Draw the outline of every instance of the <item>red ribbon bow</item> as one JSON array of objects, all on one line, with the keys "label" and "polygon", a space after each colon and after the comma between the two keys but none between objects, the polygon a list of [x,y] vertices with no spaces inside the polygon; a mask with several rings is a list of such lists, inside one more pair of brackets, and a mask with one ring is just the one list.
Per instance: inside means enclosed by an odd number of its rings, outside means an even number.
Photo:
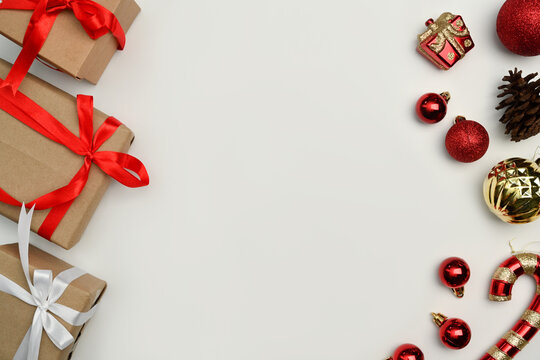
[{"label": "red ribbon bow", "polygon": [[[49,240],[60,222],[72,203],[81,193],[87,182],[92,163],[96,164],[103,171],[124,185],[131,187],[141,187],[149,184],[149,176],[142,162],[132,156],[123,153],[108,151],[98,151],[105,141],[109,139],[121,124],[117,119],[109,116],[94,134],[93,127],[93,100],[91,96],[77,95],[77,105],[79,120],[79,137],[76,136],[44,109],[20,92],[14,95],[5,87],[0,89],[0,108],[19,120],[34,130],[53,141],[65,146],[74,153],[85,157],[83,165],[68,184],[36,199],[26,204],[29,208],[35,205],[37,210],[51,209],[37,233]],[[12,197],[0,187],[0,202],[16,206],[22,206],[22,203]]]},{"label": "red ribbon bow", "polygon": [[33,14],[27,28],[23,42],[23,48],[12,69],[4,82],[3,86],[10,85],[14,95],[29,70],[34,60],[38,55],[47,38],[58,15],[64,10],[71,9],[89,36],[94,40],[110,32],[116,38],[120,51],[125,45],[125,34],[115,15],[103,6],[91,0],[3,0],[0,4],[0,9],[33,10]]}]

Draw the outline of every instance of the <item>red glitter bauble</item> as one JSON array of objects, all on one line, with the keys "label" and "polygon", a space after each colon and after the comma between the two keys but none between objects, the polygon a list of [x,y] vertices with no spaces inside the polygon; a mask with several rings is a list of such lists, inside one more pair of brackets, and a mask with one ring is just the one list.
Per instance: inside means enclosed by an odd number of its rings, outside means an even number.
[{"label": "red glitter bauble", "polygon": [[507,49],[516,54],[526,56],[534,56],[540,54],[540,0],[507,0],[500,9],[497,20],[497,33],[502,43]]},{"label": "red glitter bauble", "polygon": [[428,93],[421,96],[418,100],[416,104],[416,112],[420,119],[424,122],[429,124],[433,124],[438,122],[442,120],[446,114],[447,110],[447,102],[449,101],[450,97],[449,93],[446,92],[441,94],[432,93]]},{"label": "red glitter bauble", "polygon": [[461,349],[467,346],[471,339],[471,331],[467,323],[461,319],[453,318],[445,321],[441,326],[439,332],[440,339],[443,344],[447,347],[451,349]]},{"label": "red glitter bauble", "polygon": [[442,283],[453,290],[455,295],[460,298],[463,297],[464,291],[464,286],[470,278],[470,269],[468,264],[463,259],[456,257],[448,258],[442,262],[439,268],[439,277]]},{"label": "red glitter bauble", "polygon": [[473,162],[481,158],[486,152],[489,146],[489,136],[485,128],[480,124],[474,121],[468,120],[462,117],[458,116],[455,124],[447,133],[445,142],[448,153],[456,160],[467,163]]},{"label": "red glitter bauble", "polygon": [[404,344],[399,346],[394,353],[393,357],[388,360],[424,360],[424,356],[422,352],[416,345],[410,344]]}]

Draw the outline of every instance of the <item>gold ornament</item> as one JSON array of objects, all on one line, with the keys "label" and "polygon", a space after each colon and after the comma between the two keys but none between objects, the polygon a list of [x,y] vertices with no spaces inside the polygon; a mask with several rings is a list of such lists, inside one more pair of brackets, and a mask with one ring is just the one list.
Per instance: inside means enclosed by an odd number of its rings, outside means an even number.
[{"label": "gold ornament", "polygon": [[449,69],[469,51],[475,46],[470,35],[469,31],[460,15],[454,15],[448,12],[444,12],[436,21],[430,19],[424,24],[428,27],[422,34],[418,35],[418,43],[417,48],[418,52],[428,59],[438,67],[445,70]]},{"label": "gold ornament", "polygon": [[540,216],[540,167],[537,162],[520,158],[510,158],[499,163],[491,170],[484,182],[484,196],[486,203],[492,212],[505,222],[516,224],[532,222]]}]

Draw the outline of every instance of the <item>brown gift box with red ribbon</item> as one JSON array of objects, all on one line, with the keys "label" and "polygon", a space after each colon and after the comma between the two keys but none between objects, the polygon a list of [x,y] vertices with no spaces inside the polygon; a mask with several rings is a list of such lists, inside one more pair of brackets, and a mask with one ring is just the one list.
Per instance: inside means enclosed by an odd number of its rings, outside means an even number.
[{"label": "brown gift box with red ribbon", "polygon": [[[82,165],[97,155],[83,156],[79,155],[57,142],[52,141],[5,111],[0,109],[0,188],[16,200],[28,203],[69,183],[80,170]],[[92,161],[89,165],[88,179],[81,193],[76,197],[54,229],[49,239],[64,248],[69,249],[79,241],[88,223],[110,183],[111,177]],[[20,88],[20,92],[46,111],[75,136],[74,140],[78,140],[80,115],[78,111],[78,99],[31,75],[27,75]],[[108,151],[124,153],[128,150],[134,137],[133,133],[125,125],[120,125],[108,139],[98,149],[101,153]],[[41,234],[40,229],[52,211],[48,210],[35,211],[31,230]],[[0,202],[0,214],[17,221],[20,207]],[[108,121],[108,116],[99,110],[93,109],[93,127],[96,135],[100,132],[98,128]],[[5,78],[12,65],[0,59],[0,78]],[[147,185],[148,181],[146,172],[141,162],[142,174],[146,179],[134,187]],[[8,88],[0,89],[5,91],[0,94],[12,94]],[[130,169],[129,165],[124,164],[123,169]],[[37,117],[33,114],[30,118]]]},{"label": "brown gift box with red ribbon", "polygon": [[[100,5],[115,16],[124,32],[128,30],[141,10],[134,0],[4,0],[0,7],[0,33],[21,46],[22,44],[34,10],[13,10],[8,8],[12,6],[23,8],[40,4],[47,4],[47,12],[59,12],[58,17],[53,19],[54,23],[39,53],[41,59],[64,72],[78,79],[84,79],[94,84],[97,83],[119,46],[118,42],[110,31],[99,27],[94,32],[98,33],[99,38],[95,40],[91,38],[82,24],[74,14],[74,10],[87,15],[94,10],[93,3]],[[104,17],[102,14],[91,14],[90,24]]]},{"label": "brown gift box with red ribbon", "polygon": [[[15,297],[0,291],[0,359],[12,359],[20,345],[31,324],[36,308],[27,304]],[[94,305],[98,303],[106,288],[106,282],[86,273],[68,286],[58,302],[76,311],[83,312],[89,311]],[[28,286],[21,265],[17,244],[0,245],[0,273],[28,291]],[[58,349],[44,332],[42,338],[39,355],[39,360],[66,360],[70,358],[82,333],[84,326],[74,326],[60,319],[61,323],[71,334],[76,341],[64,350]],[[31,275],[37,269],[44,269],[51,270],[54,278],[63,271],[72,267],[63,261],[30,245],[29,252],[29,266]]]}]

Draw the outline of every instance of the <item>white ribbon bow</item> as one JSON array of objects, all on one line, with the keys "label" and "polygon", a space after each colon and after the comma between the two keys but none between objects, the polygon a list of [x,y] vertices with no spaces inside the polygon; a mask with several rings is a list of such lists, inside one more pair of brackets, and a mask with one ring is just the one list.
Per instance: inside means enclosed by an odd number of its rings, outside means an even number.
[{"label": "white ribbon bow", "polygon": [[29,275],[29,265],[28,256],[30,225],[34,209],[33,207],[27,215],[23,204],[18,225],[19,250],[22,267],[30,289],[30,293],[9,279],[0,274],[0,291],[11,295],[36,308],[32,323],[16,353],[13,360],[38,360],[43,329],[56,347],[63,350],[75,341],[70,333],[52,314],[56,315],[71,325],[80,326],[87,322],[94,314],[96,310],[95,306],[88,312],[82,313],[60,304],[55,303],[62,295],[71,282],[85,274],[82,270],[74,267],[61,273],[53,280],[51,270],[34,270],[33,285]]}]

